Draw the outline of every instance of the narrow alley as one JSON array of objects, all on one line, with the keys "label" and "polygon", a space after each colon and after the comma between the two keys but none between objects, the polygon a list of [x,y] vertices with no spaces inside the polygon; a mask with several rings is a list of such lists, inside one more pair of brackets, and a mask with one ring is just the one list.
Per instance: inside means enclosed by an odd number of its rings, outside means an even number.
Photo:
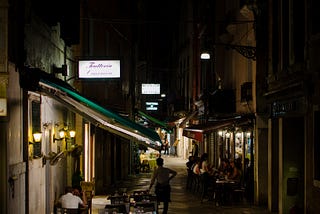
[{"label": "narrow alley", "polygon": [[[216,206],[215,201],[207,201],[201,202],[199,194],[195,194],[191,192],[186,189],[187,174],[186,165],[186,161],[180,158],[168,156],[162,156],[164,159],[164,166],[172,169],[177,171],[178,175],[171,181],[171,199],[172,201],[169,205],[169,214],[193,214],[198,213],[205,214],[209,213],[222,214],[265,214],[269,213],[266,208],[254,206],[246,203],[245,198],[242,202],[235,205],[221,206],[222,205]],[[131,177],[127,180],[118,184],[116,188],[126,188],[128,193],[136,191],[143,191],[147,190],[150,183],[151,173],[143,173]],[[93,213],[98,214],[97,205],[94,199],[93,204]],[[98,198],[106,198],[106,196],[95,196]],[[161,204],[159,208],[159,213],[161,213]],[[154,193],[154,188],[151,192]]]}]

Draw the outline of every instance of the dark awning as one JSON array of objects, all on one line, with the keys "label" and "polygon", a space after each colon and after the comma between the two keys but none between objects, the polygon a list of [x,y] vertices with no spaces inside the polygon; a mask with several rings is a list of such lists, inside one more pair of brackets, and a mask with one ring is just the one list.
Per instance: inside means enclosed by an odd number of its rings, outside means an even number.
[{"label": "dark awning", "polygon": [[32,88],[37,90],[53,98],[62,103],[67,107],[73,111],[80,114],[91,122],[102,128],[127,139],[132,140],[150,147],[155,149],[159,149],[161,145],[161,140],[158,134],[153,130],[147,128],[128,119],[123,117],[118,114],[107,109],[84,97],[74,90],[71,86],[60,80],[54,79],[46,74],[44,75],[38,75],[37,78],[32,78],[33,84],[38,77],[38,86],[31,86]]},{"label": "dark awning", "polygon": [[136,111],[141,118],[142,116],[142,118],[151,122],[167,131],[167,132],[172,133],[172,128],[164,122],[159,120],[144,112],[139,110],[136,110]]},{"label": "dark awning", "polygon": [[216,119],[215,121],[208,122],[207,124],[195,125],[187,127],[183,129],[183,136],[202,142],[204,134],[206,134],[222,128],[232,127],[249,125],[250,126],[252,122],[252,117],[244,116],[236,116],[236,117]]},{"label": "dark awning", "polygon": [[198,112],[196,109],[195,111],[194,111],[185,117],[183,121],[180,123],[179,124],[179,128],[184,128],[187,122],[195,116]]}]

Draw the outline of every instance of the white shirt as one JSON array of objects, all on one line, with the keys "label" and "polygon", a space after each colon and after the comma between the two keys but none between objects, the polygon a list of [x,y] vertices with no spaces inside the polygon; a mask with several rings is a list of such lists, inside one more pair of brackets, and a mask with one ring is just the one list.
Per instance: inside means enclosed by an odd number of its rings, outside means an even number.
[{"label": "white shirt", "polygon": [[169,184],[169,181],[170,175],[174,177],[175,176],[177,175],[177,172],[168,168],[160,166],[158,166],[158,167],[154,172],[151,180],[151,184],[153,185],[156,179],[158,183],[163,184]]},{"label": "white shirt", "polygon": [[207,169],[208,165],[207,161],[203,161],[202,164],[202,166],[200,170],[201,174],[207,172],[208,172],[208,167]]},{"label": "white shirt", "polygon": [[76,209],[79,208],[79,204],[83,205],[83,202],[80,197],[76,196],[71,193],[68,193],[60,197],[59,201],[61,204],[62,208],[72,209]]}]

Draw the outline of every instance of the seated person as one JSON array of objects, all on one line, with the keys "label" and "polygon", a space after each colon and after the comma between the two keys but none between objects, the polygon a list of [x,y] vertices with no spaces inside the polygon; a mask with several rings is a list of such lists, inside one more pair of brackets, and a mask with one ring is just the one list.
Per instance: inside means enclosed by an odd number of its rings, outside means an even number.
[{"label": "seated person", "polygon": [[87,198],[85,192],[83,192],[80,186],[78,187],[73,187],[73,195],[80,197],[85,205],[87,204]]},{"label": "seated person", "polygon": [[80,197],[73,194],[73,188],[69,186],[68,185],[65,189],[65,194],[60,197],[59,202],[60,203],[62,208],[71,209],[77,209],[80,207],[78,206],[86,207],[86,205]]},{"label": "seated person", "polygon": [[230,167],[231,171],[228,174],[228,179],[240,181],[241,175],[241,169],[236,166],[234,161],[232,161],[234,160],[230,161]]},{"label": "seated person", "polygon": [[186,161],[186,164],[187,168],[191,170],[192,167],[196,160],[197,159],[193,156],[189,156],[189,159],[187,163]]},{"label": "seated person", "polygon": [[194,174],[200,175],[200,164],[199,166],[200,162],[200,159],[197,159],[195,163],[194,164],[193,163],[192,170]]},{"label": "seated person", "polygon": [[145,155],[145,151],[141,151],[140,158],[140,163],[142,164],[144,160],[147,160],[148,158],[146,154]]},{"label": "seated person", "polygon": [[225,178],[226,174],[227,176],[230,170],[230,164],[228,159],[223,159],[222,158],[221,163],[218,169],[219,173],[218,177],[222,179],[223,178]]}]

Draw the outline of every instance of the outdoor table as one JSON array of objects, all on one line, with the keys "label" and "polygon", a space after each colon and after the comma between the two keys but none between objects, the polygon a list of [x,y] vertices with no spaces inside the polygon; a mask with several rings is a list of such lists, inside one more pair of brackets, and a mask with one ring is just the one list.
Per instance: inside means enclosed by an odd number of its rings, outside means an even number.
[{"label": "outdoor table", "polygon": [[102,195],[98,196],[94,196],[92,199],[92,214],[105,214],[105,207],[107,204],[111,204],[111,201],[107,199],[107,196],[105,195]]},{"label": "outdoor table", "polygon": [[215,190],[214,190],[216,194],[216,202],[220,203],[221,204],[225,204],[230,202],[230,195],[232,191],[232,187],[237,183],[235,180],[227,180],[229,179],[223,180],[219,180],[219,179],[215,181]]},{"label": "outdoor table", "polygon": [[149,193],[146,191],[135,191],[130,197],[130,210],[141,212],[147,213],[151,212],[149,213],[157,212],[158,210],[158,204],[156,195],[153,195]]},{"label": "outdoor table", "polygon": [[151,170],[155,170],[154,169],[156,166],[157,168],[156,159],[148,159],[149,166]]}]

